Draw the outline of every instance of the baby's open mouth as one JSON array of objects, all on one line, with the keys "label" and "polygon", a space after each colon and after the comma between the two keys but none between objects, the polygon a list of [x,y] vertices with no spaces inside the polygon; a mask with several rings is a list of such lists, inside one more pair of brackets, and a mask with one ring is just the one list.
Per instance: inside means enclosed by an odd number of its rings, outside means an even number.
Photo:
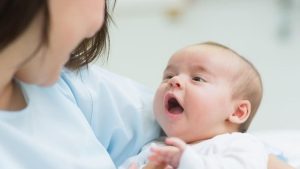
[{"label": "baby's open mouth", "polygon": [[167,103],[167,107],[166,107],[168,111],[169,112],[173,114],[179,114],[183,113],[184,109],[183,108],[180,104],[175,97],[172,97],[168,99]]}]

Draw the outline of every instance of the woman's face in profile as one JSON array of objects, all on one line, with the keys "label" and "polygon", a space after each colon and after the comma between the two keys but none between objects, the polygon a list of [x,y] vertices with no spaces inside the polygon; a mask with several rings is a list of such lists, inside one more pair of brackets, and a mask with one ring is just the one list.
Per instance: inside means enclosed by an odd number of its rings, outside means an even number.
[{"label": "woman's face in profile", "polygon": [[84,38],[93,36],[95,32],[99,30],[102,25],[104,20],[105,0],[48,0],[49,11],[50,15],[50,32],[55,36],[59,35],[65,37],[67,35],[71,36],[72,35],[74,39],[80,39],[80,42]]},{"label": "woman's face in profile", "polygon": [[[105,13],[105,0],[48,0],[49,19],[48,44],[41,46],[43,47],[22,66],[17,74],[17,78],[18,78],[25,82],[45,86],[53,84],[58,78],[61,71],[67,61],[69,60],[70,54],[78,45],[83,39],[93,36],[101,27],[103,25]],[[33,29],[41,29],[43,24],[44,24],[43,19],[36,19],[32,21],[37,23],[33,25],[38,25]],[[44,15],[41,11],[39,15]],[[30,35],[34,37],[38,35]]]}]

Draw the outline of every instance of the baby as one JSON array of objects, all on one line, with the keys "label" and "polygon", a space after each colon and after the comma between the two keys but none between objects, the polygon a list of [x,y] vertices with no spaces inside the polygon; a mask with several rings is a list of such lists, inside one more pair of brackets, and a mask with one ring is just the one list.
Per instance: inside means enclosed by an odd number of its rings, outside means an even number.
[{"label": "baby", "polygon": [[189,46],[182,49],[175,53],[170,59],[163,75],[163,79],[155,94],[154,105],[154,111],[156,119],[165,133],[167,137],[164,142],[153,145],[153,143],[145,146],[140,154],[128,160],[124,166],[134,162],[142,168],[148,169],[152,168],[213,169],[240,169],[244,168],[259,169],[267,169],[268,154],[263,144],[254,137],[244,132],[246,132],[260,104],[262,96],[262,81],[258,72],[254,66],[247,60],[231,49],[220,44],[212,42],[206,42]]}]

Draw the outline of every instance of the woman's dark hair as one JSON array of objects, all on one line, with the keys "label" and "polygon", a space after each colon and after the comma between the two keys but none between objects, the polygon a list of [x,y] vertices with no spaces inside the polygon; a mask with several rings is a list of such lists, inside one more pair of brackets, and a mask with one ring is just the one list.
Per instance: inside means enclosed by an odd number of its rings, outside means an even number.
[{"label": "woman's dark hair", "polygon": [[[24,32],[34,18],[42,8],[44,13],[45,18],[43,28],[43,37],[42,42],[47,44],[48,40],[49,20],[50,22],[47,0],[0,0],[0,52]],[[78,46],[72,53],[70,59],[65,66],[71,69],[77,69],[86,65],[94,60],[108,49],[109,49],[109,44],[108,25],[110,18],[107,7],[107,3],[106,2],[105,11],[105,15],[104,22],[102,27],[93,37],[83,40]]]}]

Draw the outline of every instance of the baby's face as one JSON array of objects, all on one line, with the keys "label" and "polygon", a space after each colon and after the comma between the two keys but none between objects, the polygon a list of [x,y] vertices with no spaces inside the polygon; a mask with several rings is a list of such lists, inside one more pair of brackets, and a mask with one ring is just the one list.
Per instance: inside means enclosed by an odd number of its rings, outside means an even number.
[{"label": "baby's face", "polygon": [[222,49],[206,45],[199,45],[182,49],[173,55],[169,61],[164,73],[162,82],[156,92],[154,103],[154,110],[156,118],[161,126],[168,136],[173,136],[178,137],[189,143],[213,137],[217,134],[226,132],[226,127],[227,119],[234,110],[234,102],[232,99],[232,90],[231,83],[234,72],[231,53]]}]

